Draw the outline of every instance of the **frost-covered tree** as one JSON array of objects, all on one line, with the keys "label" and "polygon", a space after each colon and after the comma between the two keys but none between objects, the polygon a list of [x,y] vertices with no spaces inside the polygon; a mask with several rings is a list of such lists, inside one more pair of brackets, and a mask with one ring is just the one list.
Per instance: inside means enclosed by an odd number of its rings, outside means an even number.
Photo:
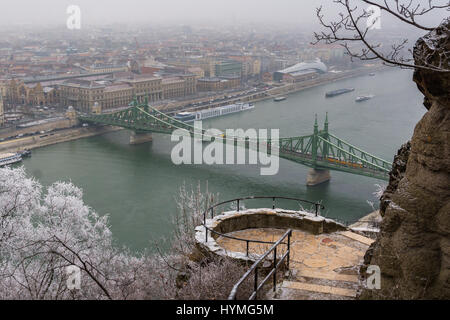
[{"label": "frost-covered tree", "polygon": [[[81,190],[70,183],[55,183],[44,193],[41,185],[33,179],[27,178],[23,169],[8,169],[0,169],[0,298],[5,299],[116,299],[141,298],[142,291],[138,288],[143,285],[152,263],[145,257],[135,257],[125,250],[114,246],[107,217],[101,217],[83,203]],[[81,269],[81,289],[70,291],[66,284],[67,278],[66,267],[75,266]]]},{"label": "frost-covered tree", "polygon": [[[45,190],[36,180],[27,177],[23,168],[16,169],[2,168],[0,172],[0,299],[34,299],[38,300],[87,299],[215,299],[226,298],[232,285],[246,271],[242,266],[228,260],[201,257],[195,261],[191,259],[195,244],[194,237],[194,228],[201,223],[201,214],[211,203],[213,199],[211,194],[201,192],[200,188],[189,191],[183,186],[176,200],[179,208],[178,212],[174,217],[173,237],[169,249],[160,254],[152,255],[146,252],[138,256],[125,248],[118,247],[114,242],[106,216],[101,216],[84,204],[82,191],[71,183],[56,182]],[[80,289],[70,290],[67,285],[68,275],[65,269],[70,266],[77,266],[81,271],[81,282]]]}]

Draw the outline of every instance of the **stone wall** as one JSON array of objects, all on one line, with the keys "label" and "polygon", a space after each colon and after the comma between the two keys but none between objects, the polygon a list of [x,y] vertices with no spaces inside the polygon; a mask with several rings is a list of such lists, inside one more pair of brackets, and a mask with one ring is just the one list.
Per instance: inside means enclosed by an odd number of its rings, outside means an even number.
[{"label": "stone wall", "polygon": [[[347,230],[345,226],[332,220],[303,211],[295,211],[279,209],[251,209],[238,212],[234,211],[226,212],[221,215],[206,221],[207,227],[217,232],[224,234],[242,230],[260,228],[271,228],[301,230],[316,234],[329,233]],[[208,231],[208,241],[206,242],[205,226],[198,226],[196,229],[196,236],[197,248],[202,252],[206,254],[213,254],[230,257],[243,261],[249,262],[256,261],[255,257],[247,257],[245,253],[233,252],[228,252],[218,245],[216,241],[217,235]]]}]

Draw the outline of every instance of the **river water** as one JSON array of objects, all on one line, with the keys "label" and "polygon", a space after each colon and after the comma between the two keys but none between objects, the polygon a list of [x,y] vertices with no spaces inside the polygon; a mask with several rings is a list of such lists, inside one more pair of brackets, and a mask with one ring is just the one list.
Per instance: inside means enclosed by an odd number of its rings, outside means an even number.
[{"label": "river water", "polygon": [[[184,183],[188,186],[208,183],[210,191],[220,194],[220,201],[250,195],[275,195],[302,198],[314,201],[322,201],[326,208],[321,214],[349,221],[359,218],[372,211],[366,200],[374,201],[375,184],[386,184],[386,182],[366,177],[331,171],[332,179],[329,183],[314,187],[306,187],[307,167],[281,159],[279,173],[274,176],[260,176],[259,166],[223,166],[191,165],[175,166],[171,160],[172,143],[168,135],[154,134],[153,142],[136,146],[129,145],[129,134],[126,130],[105,135],[50,146],[34,150],[32,158],[23,161],[27,171],[45,185],[58,181],[71,181],[83,189],[85,202],[101,215],[108,214],[113,233],[119,245],[125,245],[134,250],[140,250],[149,246],[149,241],[163,237],[171,238],[171,217],[176,209],[174,198],[180,186]],[[368,152],[390,161],[400,146],[412,136],[415,125],[425,112],[422,102],[423,98],[412,81],[412,71],[390,69],[377,73],[374,77],[364,76],[337,81],[289,95],[288,100],[278,103],[269,100],[256,103],[256,108],[251,111],[204,121],[204,127],[225,128],[279,128],[281,137],[307,135],[313,133],[314,115],[318,113],[319,127],[323,127],[325,113],[329,112],[330,132]],[[355,92],[327,99],[323,96],[327,91],[354,86]],[[361,103],[355,103],[355,97],[362,94],[375,94],[374,99]]]}]

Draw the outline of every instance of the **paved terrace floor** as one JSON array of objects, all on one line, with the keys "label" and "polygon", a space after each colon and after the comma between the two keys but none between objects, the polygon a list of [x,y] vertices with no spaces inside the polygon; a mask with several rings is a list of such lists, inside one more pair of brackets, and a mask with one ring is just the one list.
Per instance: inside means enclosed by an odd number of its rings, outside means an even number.
[{"label": "paved terrace floor", "polygon": [[[348,231],[329,234],[314,235],[302,231],[294,230],[291,239],[291,252],[290,275],[279,287],[275,294],[269,293],[267,299],[298,300],[354,299],[360,286],[357,274],[364,255],[369,246],[374,240],[359,235]],[[240,238],[276,242],[287,230],[275,229],[248,229],[228,234]],[[246,252],[246,246],[245,242],[219,237],[216,242],[226,250],[237,252]],[[270,245],[250,243],[249,250],[250,255],[261,254],[269,249]],[[285,250],[286,246],[282,246],[281,251]]]}]

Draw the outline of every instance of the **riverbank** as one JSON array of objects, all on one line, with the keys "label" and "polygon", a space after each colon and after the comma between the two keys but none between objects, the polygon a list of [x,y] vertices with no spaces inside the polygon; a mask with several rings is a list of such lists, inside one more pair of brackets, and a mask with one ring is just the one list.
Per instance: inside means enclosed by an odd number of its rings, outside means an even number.
[{"label": "riverbank", "polygon": [[[74,123],[70,120],[65,120],[11,132],[11,129],[0,131],[0,138],[13,134],[21,134],[38,131],[59,130],[45,135],[35,135],[2,142],[0,144],[0,153],[17,152],[26,149],[33,149],[64,142],[90,137],[120,130],[122,128],[104,127],[86,127],[88,128],[73,127]],[[252,103],[271,99],[275,96],[290,94],[336,81],[351,78],[386,69],[386,66],[376,66],[363,68],[337,73],[332,73],[324,75],[318,78],[297,83],[287,84],[261,92],[251,94],[237,98],[218,102],[199,107],[184,108],[180,109],[181,106],[175,106],[169,109],[160,108],[166,112],[175,111],[195,111],[222,106],[239,102],[245,102]],[[183,105],[194,101],[183,101],[181,104]]]},{"label": "riverbank", "polygon": [[196,111],[223,106],[240,102],[246,102],[251,103],[273,99],[275,96],[291,94],[315,87],[327,84],[335,81],[342,80],[365,75],[379,71],[386,70],[388,67],[381,65],[376,66],[360,68],[353,70],[336,73],[330,73],[320,76],[317,78],[300,82],[281,85],[262,92],[258,92],[230,99],[224,100],[214,103],[209,103],[203,106],[195,107],[184,107],[188,104],[197,104],[207,102],[211,100],[224,98],[224,94],[221,94],[203,99],[198,99],[179,102],[178,104],[174,104],[169,108],[165,106],[156,107],[159,109],[166,112]]},{"label": "riverbank", "polygon": [[39,136],[39,135],[21,138],[3,142],[0,143],[0,153],[13,153],[27,149],[30,150],[55,144],[65,142],[101,135],[115,131],[122,130],[122,128],[104,126],[102,127],[88,127],[86,128],[82,127],[70,128],[53,133]]},{"label": "riverbank", "polygon": [[383,70],[387,68],[384,66],[377,66],[377,67],[358,69],[345,72],[335,73],[331,74],[327,74],[321,77],[314,79],[297,83],[289,84],[282,87],[272,89],[267,92],[272,96],[266,98],[268,99],[273,98],[274,95],[287,94],[295,93],[307,89],[327,84],[335,81],[342,80],[365,75],[373,72]]}]

